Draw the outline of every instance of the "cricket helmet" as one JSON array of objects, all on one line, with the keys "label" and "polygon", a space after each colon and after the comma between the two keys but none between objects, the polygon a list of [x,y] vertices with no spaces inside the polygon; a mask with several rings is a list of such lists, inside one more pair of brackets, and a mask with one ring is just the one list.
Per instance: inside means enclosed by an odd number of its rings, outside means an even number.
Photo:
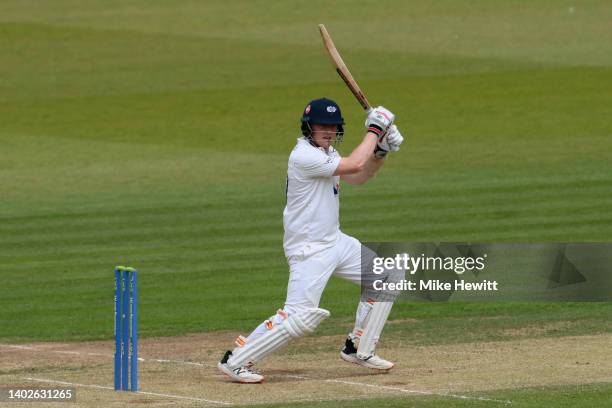
[{"label": "cricket helmet", "polygon": [[342,116],[340,108],[336,102],[326,98],[321,98],[310,101],[304,110],[301,120],[301,126],[302,134],[307,138],[311,138],[312,134],[312,124],[329,125],[337,125],[338,129],[336,133],[336,142],[341,142],[344,134],[344,120]]}]

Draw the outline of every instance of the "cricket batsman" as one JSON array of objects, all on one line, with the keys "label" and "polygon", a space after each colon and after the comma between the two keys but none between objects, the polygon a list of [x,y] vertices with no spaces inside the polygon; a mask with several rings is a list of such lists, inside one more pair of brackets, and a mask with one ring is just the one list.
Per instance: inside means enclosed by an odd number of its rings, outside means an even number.
[{"label": "cricket batsman", "polygon": [[[362,246],[358,240],[343,233],[339,226],[339,204],[340,180],[357,185],[363,184],[373,177],[385,162],[388,152],[398,151],[404,139],[394,123],[394,114],[382,106],[369,110],[365,124],[366,132],[362,142],[346,157],[341,157],[334,145],[342,140],[344,132],[344,120],[339,106],[332,100],[322,98],[311,101],[304,109],[301,120],[301,135],[289,157],[286,190],[287,202],[284,212],[284,249],[290,272],[286,300],[283,308],[262,323],[247,337],[239,336],[233,351],[227,351],[218,364],[219,370],[238,383],[261,383],[265,377],[253,370],[253,365],[295,338],[311,333],[331,313],[319,307],[321,295],[330,277],[334,275],[361,284],[362,263],[371,261],[362,257]],[[342,360],[372,369],[387,371],[393,368],[393,363],[375,355],[375,348],[393,303],[373,296],[366,299],[362,296],[357,308],[355,326],[349,335],[340,354]],[[373,258],[374,254],[365,250],[366,258]]]}]

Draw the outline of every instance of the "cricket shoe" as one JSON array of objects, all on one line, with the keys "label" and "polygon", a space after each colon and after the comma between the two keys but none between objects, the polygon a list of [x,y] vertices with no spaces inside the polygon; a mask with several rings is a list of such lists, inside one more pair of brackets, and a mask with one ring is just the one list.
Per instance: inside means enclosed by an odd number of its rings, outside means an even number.
[{"label": "cricket shoe", "polygon": [[227,351],[222,359],[218,364],[218,368],[221,372],[229,377],[232,381],[242,383],[260,383],[264,381],[264,376],[257,373],[252,369],[252,365],[244,366],[233,369],[228,366],[227,362],[232,353],[231,351]]},{"label": "cricket shoe", "polygon": [[366,358],[362,359],[357,356],[357,350],[350,336],[346,341],[344,349],[340,353],[341,358],[345,361],[363,366],[372,369],[383,371],[388,371],[394,367],[393,363],[382,358],[374,354]]}]

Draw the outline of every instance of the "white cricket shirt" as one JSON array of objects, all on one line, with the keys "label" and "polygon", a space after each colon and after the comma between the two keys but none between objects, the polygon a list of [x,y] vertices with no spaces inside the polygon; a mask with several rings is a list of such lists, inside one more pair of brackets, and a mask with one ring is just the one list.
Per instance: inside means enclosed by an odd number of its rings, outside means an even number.
[{"label": "white cricket shirt", "polygon": [[286,196],[287,202],[283,215],[284,221],[284,250],[287,258],[302,253],[306,255],[334,245],[339,233],[339,176],[333,176],[341,158],[337,151],[331,145],[327,152],[323,149],[312,145],[303,137],[298,139],[295,147],[290,155],[288,163]]}]

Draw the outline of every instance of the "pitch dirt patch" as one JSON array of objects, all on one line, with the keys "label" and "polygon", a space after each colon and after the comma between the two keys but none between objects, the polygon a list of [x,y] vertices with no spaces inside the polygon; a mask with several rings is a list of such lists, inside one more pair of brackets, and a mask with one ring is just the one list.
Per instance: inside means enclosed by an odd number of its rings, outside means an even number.
[{"label": "pitch dirt patch", "polygon": [[456,398],[460,395],[477,396],[479,392],[502,389],[565,384],[583,384],[595,382],[612,382],[612,334],[429,346],[393,347],[382,345],[379,350],[381,355],[396,362],[396,368],[388,374],[377,374],[357,366],[345,363],[338,358],[338,351],[344,340],[343,336],[308,337],[296,342],[280,353],[273,356],[258,366],[268,379],[263,385],[238,385],[230,382],[215,369],[218,358],[230,344],[235,334],[226,332],[170,338],[147,338],[140,341],[140,388],[143,393],[117,393],[112,390],[113,374],[113,342],[53,343],[39,343],[16,345],[0,344],[0,386],[33,386],[56,387],[77,384],[77,407],[118,407],[130,404],[153,406],[223,406],[233,404],[254,404],[311,400],[359,399],[389,396],[435,394]]}]

